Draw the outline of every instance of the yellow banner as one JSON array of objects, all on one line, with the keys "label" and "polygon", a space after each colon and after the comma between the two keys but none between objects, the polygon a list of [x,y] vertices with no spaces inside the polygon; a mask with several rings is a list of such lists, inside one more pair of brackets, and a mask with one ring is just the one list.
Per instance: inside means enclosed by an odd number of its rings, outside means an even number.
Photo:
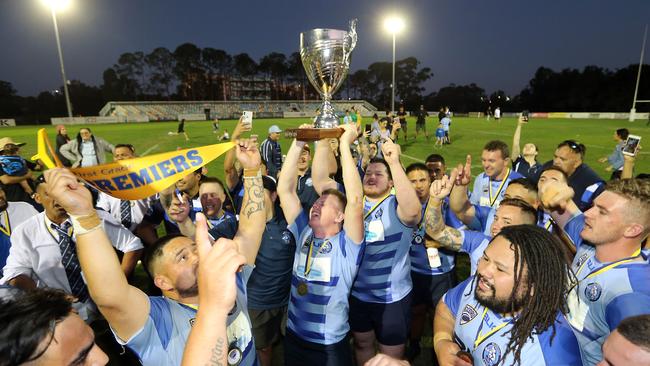
[{"label": "yellow banner", "polygon": [[[112,163],[88,167],[70,169],[75,175],[97,189],[119,199],[130,200],[144,199],[157,193],[167,188],[187,175],[212,161],[233,147],[233,142],[223,143],[181,150],[132,159],[117,161]],[[40,159],[45,162],[48,168],[52,168],[54,165],[47,155],[45,148],[48,142],[45,132],[38,131],[38,153],[32,159]]]}]

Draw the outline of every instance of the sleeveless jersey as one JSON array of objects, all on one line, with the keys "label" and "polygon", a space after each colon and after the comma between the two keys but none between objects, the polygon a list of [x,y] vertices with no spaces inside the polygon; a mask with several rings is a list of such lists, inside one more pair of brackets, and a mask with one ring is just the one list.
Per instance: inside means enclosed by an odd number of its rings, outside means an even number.
[{"label": "sleeveless jersey", "polygon": [[400,300],[410,293],[412,289],[412,283],[410,275],[411,268],[410,263],[409,250],[415,228],[405,226],[397,216],[397,201],[395,195],[389,195],[384,200],[371,205],[367,203],[364,208],[365,222],[365,236],[366,246],[359,272],[352,289],[352,295],[362,301],[376,303],[392,303]]}]

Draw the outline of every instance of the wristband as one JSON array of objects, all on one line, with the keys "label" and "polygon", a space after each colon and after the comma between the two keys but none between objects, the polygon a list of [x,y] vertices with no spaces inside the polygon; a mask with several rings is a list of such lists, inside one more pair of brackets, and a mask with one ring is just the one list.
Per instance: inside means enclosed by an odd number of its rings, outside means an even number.
[{"label": "wristband", "polygon": [[91,232],[100,228],[102,223],[96,212],[86,215],[82,215],[78,216],[74,215],[69,215],[73,226],[74,233],[77,235],[82,235]]},{"label": "wristband", "polygon": [[257,168],[258,169],[244,169],[243,176],[244,179],[249,178],[260,178],[262,177],[261,173],[261,169]]}]

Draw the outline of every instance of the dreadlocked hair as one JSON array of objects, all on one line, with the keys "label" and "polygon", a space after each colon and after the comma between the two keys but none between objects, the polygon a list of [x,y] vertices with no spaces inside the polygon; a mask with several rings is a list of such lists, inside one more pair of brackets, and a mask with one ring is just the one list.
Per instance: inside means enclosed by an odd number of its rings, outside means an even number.
[{"label": "dreadlocked hair", "polygon": [[[559,239],[542,228],[532,225],[505,226],[497,236],[502,236],[509,241],[514,252],[514,282],[515,286],[510,296],[511,312],[521,311],[509,332],[510,338],[504,355],[513,352],[515,364],[520,364],[521,351],[526,342],[531,339],[534,333],[539,334],[552,326],[551,344],[556,333],[555,324],[558,310],[564,314],[568,313],[567,296],[568,292],[575,280]],[[521,288],[528,289],[518,307],[516,298]]]}]

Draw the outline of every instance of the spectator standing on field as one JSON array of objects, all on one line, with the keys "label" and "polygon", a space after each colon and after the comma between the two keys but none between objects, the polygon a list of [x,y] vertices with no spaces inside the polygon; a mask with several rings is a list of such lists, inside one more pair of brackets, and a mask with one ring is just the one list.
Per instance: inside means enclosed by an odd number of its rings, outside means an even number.
[{"label": "spectator standing on field", "polygon": [[57,133],[56,138],[56,154],[61,162],[65,167],[71,167],[71,162],[61,154],[60,150],[63,145],[67,144],[70,140],[69,136],[68,136],[66,127],[61,124],[56,126]]},{"label": "spectator standing on field", "polygon": [[276,179],[281,168],[282,164],[282,156],[281,147],[279,143],[280,135],[282,131],[277,125],[272,125],[268,131],[268,138],[261,144],[260,149],[261,155],[268,171],[268,175]]},{"label": "spectator standing on field", "polygon": [[106,152],[112,153],[114,149],[114,145],[101,138],[94,136],[89,128],[81,128],[75,140],[72,140],[65,145],[61,147],[60,151],[62,155],[71,161],[73,168],[80,167],[84,167],[103,164],[107,162],[106,156]]},{"label": "spectator standing on field", "polygon": [[415,136],[416,140],[421,130],[423,131],[426,137],[427,141],[429,140],[429,136],[427,131],[426,128],[426,119],[429,115],[427,111],[425,110],[423,105],[420,105],[420,109],[417,113],[416,130]]},{"label": "spectator standing on field", "polygon": [[500,107],[496,107],[494,111],[494,118],[496,122],[499,122],[501,117],[501,112]]},{"label": "spectator standing on field", "polygon": [[629,135],[629,131],[625,128],[621,128],[616,130],[613,136],[614,141],[616,141],[616,145],[614,150],[609,156],[601,158],[597,161],[600,163],[609,163],[605,170],[612,173],[610,180],[616,179],[620,179],[623,170],[624,160],[622,150],[624,146]]}]

